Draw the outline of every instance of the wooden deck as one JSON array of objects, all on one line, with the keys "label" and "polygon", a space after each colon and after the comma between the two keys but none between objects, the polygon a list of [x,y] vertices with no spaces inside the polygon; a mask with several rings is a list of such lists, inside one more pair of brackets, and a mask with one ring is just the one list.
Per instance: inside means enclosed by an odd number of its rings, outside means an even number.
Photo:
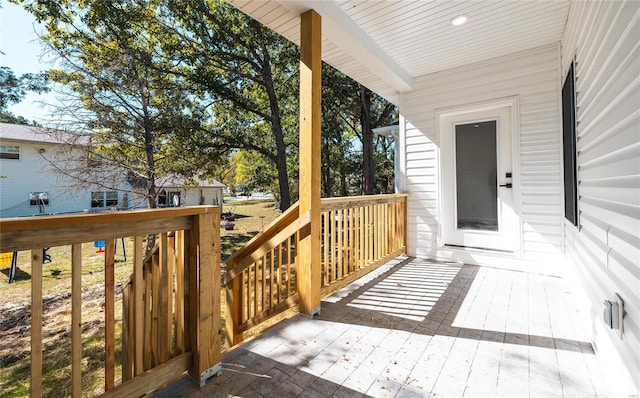
[{"label": "wooden deck", "polygon": [[507,397],[592,397],[609,395],[593,351],[562,277],[400,257],[322,300],[322,313],[314,319],[299,315],[272,328],[260,336],[223,355],[223,376],[209,381],[205,387],[198,389],[192,381],[185,378],[156,393],[154,397],[363,397]]}]

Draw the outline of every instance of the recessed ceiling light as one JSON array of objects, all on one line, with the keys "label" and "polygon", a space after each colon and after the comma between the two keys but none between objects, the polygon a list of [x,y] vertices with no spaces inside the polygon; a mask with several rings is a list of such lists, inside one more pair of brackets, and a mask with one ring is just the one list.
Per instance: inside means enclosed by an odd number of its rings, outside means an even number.
[{"label": "recessed ceiling light", "polygon": [[465,23],[468,19],[469,18],[465,15],[460,15],[451,19],[451,24],[455,26],[459,26]]}]

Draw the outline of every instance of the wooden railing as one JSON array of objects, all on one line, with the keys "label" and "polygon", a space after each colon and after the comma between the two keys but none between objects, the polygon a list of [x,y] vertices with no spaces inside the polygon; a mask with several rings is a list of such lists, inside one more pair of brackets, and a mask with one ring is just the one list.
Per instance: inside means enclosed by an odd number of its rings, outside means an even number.
[{"label": "wooden railing", "polygon": [[[187,372],[202,385],[207,378],[220,371],[221,342],[219,337],[220,325],[220,242],[219,235],[220,207],[200,206],[184,208],[12,219],[0,220],[0,252],[31,250],[31,397],[42,396],[43,331],[42,326],[42,248],[47,247],[71,245],[72,280],[71,293],[71,364],[72,396],[81,397],[82,327],[81,273],[82,269],[81,243],[101,240],[105,240],[105,391],[104,396],[141,396],[157,389]],[[131,236],[134,242],[134,257],[131,283],[123,290],[123,383],[115,385],[115,330],[114,239]],[[143,241],[147,236],[155,236],[157,243],[154,250],[145,259]]]},{"label": "wooden railing", "polygon": [[[310,220],[309,214],[299,215],[299,208],[296,203],[226,261],[229,268],[226,278],[227,296],[226,328],[229,345],[239,344],[243,339],[243,332],[297,304],[296,263],[298,243]],[[322,199],[322,216],[321,251],[322,295],[326,296],[374,269],[403,252],[406,247],[406,195],[379,195]]]},{"label": "wooden railing", "polygon": [[226,262],[229,268],[226,278],[227,292],[227,306],[226,317],[227,341],[230,346],[241,342],[243,332],[269,318],[297,304],[298,300],[295,273],[296,248],[300,239],[300,230],[309,223],[309,217],[298,217],[299,208],[297,202],[265,228],[263,232],[257,235],[242,248],[231,256]]},{"label": "wooden railing", "polygon": [[406,193],[395,195],[385,195],[331,198],[322,199],[322,230],[321,245],[322,267],[322,288],[321,293],[324,298],[329,295],[404,252],[406,248]]}]

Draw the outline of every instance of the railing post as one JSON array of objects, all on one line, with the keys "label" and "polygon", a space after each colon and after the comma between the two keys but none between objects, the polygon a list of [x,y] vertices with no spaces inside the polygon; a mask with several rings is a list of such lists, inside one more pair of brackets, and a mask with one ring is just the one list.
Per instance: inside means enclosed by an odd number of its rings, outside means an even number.
[{"label": "railing post", "polygon": [[298,247],[296,283],[300,297],[299,306],[300,312],[310,316],[320,313],[321,264],[320,243],[320,211],[321,207],[320,196],[320,168],[321,88],[321,16],[312,9],[301,15],[300,68],[300,196],[299,216],[310,211],[310,226],[301,231],[300,247]]},{"label": "railing post", "polygon": [[190,347],[193,353],[193,364],[189,374],[202,387],[210,377],[221,374],[221,343],[219,333],[221,325],[220,312],[220,249],[219,210],[218,212],[199,215],[193,218],[193,228],[190,235],[189,266],[190,314],[189,319]]}]

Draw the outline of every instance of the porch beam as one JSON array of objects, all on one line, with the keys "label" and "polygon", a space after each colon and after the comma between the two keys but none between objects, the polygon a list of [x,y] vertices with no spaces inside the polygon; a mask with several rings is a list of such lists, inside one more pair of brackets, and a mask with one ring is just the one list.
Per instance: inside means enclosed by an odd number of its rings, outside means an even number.
[{"label": "porch beam", "polygon": [[322,72],[321,57],[321,16],[313,10],[309,10],[301,15],[300,60],[300,130],[299,134],[300,152],[299,171],[300,175],[299,216],[309,212],[310,218],[309,227],[302,230],[300,239],[297,265],[299,301],[299,311],[310,316],[318,314],[320,310],[321,261],[320,242],[321,197],[320,193],[321,131],[321,76]]},{"label": "porch beam", "polygon": [[290,11],[300,15],[305,10],[313,9],[322,16],[323,29],[326,38],[369,69],[382,80],[399,92],[410,91],[414,89],[414,78],[404,69],[346,14],[336,2],[332,1],[302,0],[288,0],[279,2]]}]

